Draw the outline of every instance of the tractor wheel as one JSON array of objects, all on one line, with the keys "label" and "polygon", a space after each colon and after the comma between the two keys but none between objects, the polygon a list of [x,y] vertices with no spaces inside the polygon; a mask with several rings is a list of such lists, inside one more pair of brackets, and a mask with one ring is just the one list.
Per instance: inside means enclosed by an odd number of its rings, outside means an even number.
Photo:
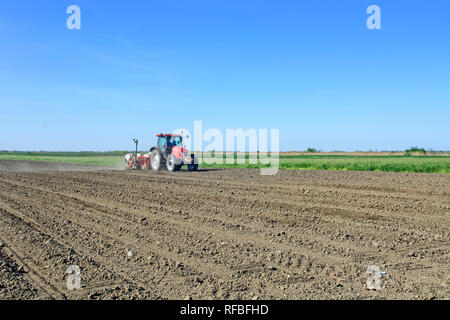
[{"label": "tractor wheel", "polygon": [[163,158],[161,154],[158,150],[153,150],[151,153],[151,167],[153,171],[157,171],[160,170],[162,162],[163,162]]},{"label": "tractor wheel", "polygon": [[188,164],[187,167],[188,171],[197,171],[198,169],[198,164]]},{"label": "tractor wheel", "polygon": [[174,155],[172,154],[170,154],[167,159],[166,162],[166,166],[168,171],[172,171],[171,172],[180,170],[182,164],[176,164],[176,159]]}]

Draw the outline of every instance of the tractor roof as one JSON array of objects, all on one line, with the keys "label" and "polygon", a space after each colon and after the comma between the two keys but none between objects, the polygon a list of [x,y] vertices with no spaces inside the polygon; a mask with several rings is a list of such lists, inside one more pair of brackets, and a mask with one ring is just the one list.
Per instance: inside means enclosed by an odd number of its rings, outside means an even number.
[{"label": "tractor roof", "polygon": [[178,137],[181,135],[175,134],[164,134],[160,133],[162,134],[157,134],[157,137]]}]

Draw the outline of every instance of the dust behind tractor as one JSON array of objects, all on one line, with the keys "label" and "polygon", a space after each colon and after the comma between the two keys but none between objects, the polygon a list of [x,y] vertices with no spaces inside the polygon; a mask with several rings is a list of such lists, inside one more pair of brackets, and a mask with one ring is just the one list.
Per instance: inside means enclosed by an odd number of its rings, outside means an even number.
[{"label": "dust behind tractor", "polygon": [[136,146],[135,154],[128,154],[124,157],[129,169],[142,170],[152,170],[157,171],[162,169],[166,169],[169,171],[179,171],[183,165],[186,165],[188,171],[197,171],[198,167],[198,159],[194,154],[189,152],[187,148],[184,147],[183,142],[183,138],[181,135],[173,134],[158,134],[157,144],[151,148],[149,152],[143,155],[138,152],[138,139],[133,139]]}]

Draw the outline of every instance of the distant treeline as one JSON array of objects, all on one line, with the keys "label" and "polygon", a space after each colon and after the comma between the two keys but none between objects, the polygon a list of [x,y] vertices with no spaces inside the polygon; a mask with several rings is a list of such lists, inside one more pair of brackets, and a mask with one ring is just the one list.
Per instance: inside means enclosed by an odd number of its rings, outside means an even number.
[{"label": "distant treeline", "polygon": [[[426,148],[421,147],[413,146],[415,147],[410,147],[410,148],[403,151],[401,150],[392,150],[380,151],[376,150],[360,151],[359,150],[353,151],[353,153],[400,153],[403,152],[407,155],[416,154],[433,154],[446,153],[450,153],[450,151],[437,151],[432,149],[426,150],[424,149]],[[312,147],[308,147],[304,152],[309,153],[323,153],[323,151]],[[352,153],[352,152],[349,152],[334,150],[336,151],[331,151],[331,153]]]}]

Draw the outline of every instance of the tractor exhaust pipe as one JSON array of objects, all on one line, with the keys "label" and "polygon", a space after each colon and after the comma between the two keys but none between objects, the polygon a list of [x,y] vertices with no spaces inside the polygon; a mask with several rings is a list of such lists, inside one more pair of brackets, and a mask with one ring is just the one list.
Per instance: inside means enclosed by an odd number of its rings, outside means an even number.
[{"label": "tractor exhaust pipe", "polygon": [[134,144],[135,142],[136,148],[136,149],[134,157],[134,163],[137,164],[137,160],[138,146],[138,139],[133,139]]}]

